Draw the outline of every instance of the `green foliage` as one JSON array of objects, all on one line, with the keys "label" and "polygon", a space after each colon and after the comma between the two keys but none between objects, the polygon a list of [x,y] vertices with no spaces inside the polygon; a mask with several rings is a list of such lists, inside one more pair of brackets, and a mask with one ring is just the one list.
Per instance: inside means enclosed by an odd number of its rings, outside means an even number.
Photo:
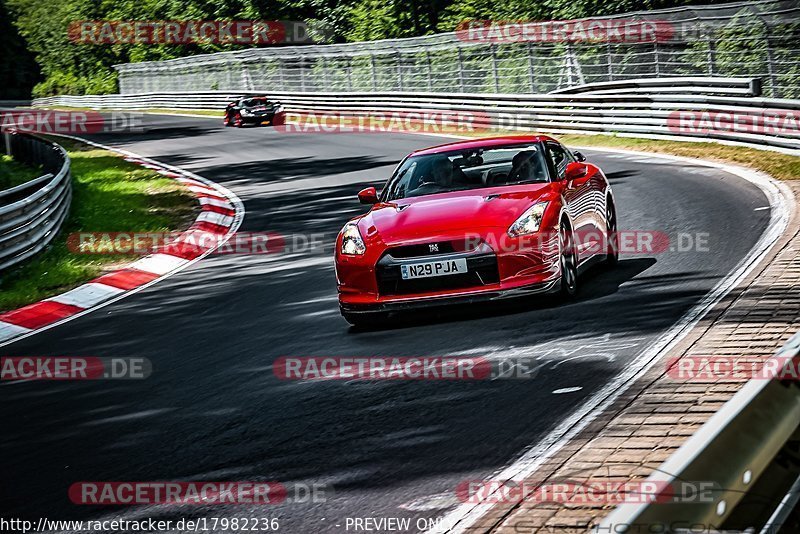
[{"label": "green foliage", "polygon": [[32,55],[28,50],[25,41],[12,24],[11,18],[4,2],[0,0],[0,33],[3,37],[0,41],[0,80],[4,81],[0,87],[0,99],[20,100],[29,98],[32,86],[37,82],[40,76],[39,69]]},{"label": "green foliage", "polygon": [[[373,40],[424,35],[453,30],[466,20],[553,20],[605,15],[693,4],[717,3],[713,0],[534,0],[337,0],[58,0],[0,0],[12,14],[15,27],[40,66],[44,80],[34,88],[34,95],[105,93],[116,92],[118,87],[113,64],[170,59],[194,54],[233,50],[243,46],[214,44],[170,45],[119,44],[109,45],[76,44],[68,39],[68,29],[71,22],[91,20],[209,20],[229,19],[297,20],[308,22],[312,28],[324,28],[332,42]],[[748,71],[735,66],[763,60],[763,50],[725,43],[724,39],[717,39],[720,72],[733,75]],[[499,50],[497,58],[499,67],[519,79],[507,87],[486,86],[483,90],[520,91],[539,83],[529,75],[522,52]],[[374,78],[380,79],[391,74],[370,66],[352,70],[349,81],[343,74],[327,81],[332,86],[370,87]],[[439,72],[453,59],[448,52],[437,52],[428,57],[412,58],[415,63],[431,64]],[[581,61],[596,65],[605,60],[610,49],[582,51]],[[704,64],[706,42],[699,40],[687,56],[690,63]],[[254,76],[261,80],[277,78],[277,70],[260,66]],[[748,37],[759,37],[760,28],[754,26],[730,30],[731,34],[744,31]],[[473,61],[465,58],[476,69],[491,69],[485,58]],[[786,76],[794,79],[798,73],[775,73],[785,85]],[[457,87],[462,82],[452,74],[445,82]],[[213,88],[213,73],[209,73],[208,88]],[[778,55],[793,46],[778,47]],[[636,74],[620,71],[619,75]],[[616,59],[624,60],[623,53]]]}]

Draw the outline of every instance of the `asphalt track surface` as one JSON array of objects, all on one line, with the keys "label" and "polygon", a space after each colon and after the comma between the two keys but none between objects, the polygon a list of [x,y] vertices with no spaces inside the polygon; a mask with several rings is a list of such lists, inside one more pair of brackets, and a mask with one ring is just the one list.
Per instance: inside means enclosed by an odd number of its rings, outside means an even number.
[{"label": "asphalt track surface", "polygon": [[[586,152],[608,175],[616,193],[620,230],[660,230],[671,235],[707,233],[709,252],[696,251],[622,255],[618,268],[587,273],[577,302],[530,301],[510,306],[480,306],[417,314],[381,330],[352,330],[339,315],[330,249],[282,255],[214,255],[147,289],[94,312],[1,348],[0,355],[51,356],[149,357],[154,367],[149,379],[138,381],[0,383],[0,409],[2,414],[0,496],[3,517],[65,519],[91,518],[278,517],[282,533],[345,532],[347,517],[403,517],[418,518],[439,516],[455,503],[454,490],[461,481],[486,478],[534,445],[685,313],[745,256],[768,224],[767,199],[755,186],[721,171],[655,159]],[[335,235],[347,219],[365,210],[354,197],[359,188],[384,181],[400,158],[411,150],[443,142],[439,137],[385,134],[290,135],[267,128],[224,129],[218,120],[149,116],[145,133],[94,135],[93,139],[188,169],[227,186],[243,200],[246,213],[241,231]],[[287,356],[368,356],[507,355],[537,357],[541,367],[533,379],[468,382],[410,382],[280,381],[270,369],[275,358]],[[324,503],[279,505],[101,507],[72,505],[66,491],[75,481],[149,481],[153,480],[272,481],[327,484],[335,490]],[[552,393],[563,388],[581,388],[567,393]]]}]

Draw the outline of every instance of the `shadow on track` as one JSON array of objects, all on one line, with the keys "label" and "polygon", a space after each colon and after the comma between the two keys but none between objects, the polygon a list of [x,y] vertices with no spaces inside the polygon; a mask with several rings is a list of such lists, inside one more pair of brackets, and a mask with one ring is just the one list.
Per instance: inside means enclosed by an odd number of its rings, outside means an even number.
[{"label": "shadow on track", "polygon": [[577,298],[566,303],[558,295],[536,295],[516,298],[512,300],[491,302],[477,304],[465,304],[445,306],[392,314],[385,324],[365,326],[351,326],[349,331],[353,333],[400,329],[432,324],[472,320],[546,310],[573,303],[588,303],[592,300],[616,293],[622,284],[641,274],[656,263],[656,258],[623,259],[612,270],[601,266],[594,267],[580,277],[581,288]]}]

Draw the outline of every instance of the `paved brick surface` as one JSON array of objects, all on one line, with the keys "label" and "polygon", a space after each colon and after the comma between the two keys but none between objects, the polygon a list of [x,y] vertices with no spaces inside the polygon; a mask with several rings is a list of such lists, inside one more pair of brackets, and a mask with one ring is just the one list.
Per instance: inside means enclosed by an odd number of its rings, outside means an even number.
[{"label": "paved brick surface", "polygon": [[[746,383],[740,379],[708,375],[688,380],[666,370],[669,366],[686,357],[730,357],[743,362],[768,358],[800,328],[800,216],[795,213],[786,232],[759,267],[708,314],[677,346],[624,393],[620,399],[577,438],[569,443],[539,469],[527,482],[533,486],[550,486],[566,481],[599,484],[618,479],[640,481],[646,478]],[[576,498],[571,502],[555,504],[528,498],[495,506],[469,531],[511,533],[556,532],[562,533],[587,532],[615,507],[605,499],[590,503],[584,498]],[[787,183],[800,200],[800,181]]]}]

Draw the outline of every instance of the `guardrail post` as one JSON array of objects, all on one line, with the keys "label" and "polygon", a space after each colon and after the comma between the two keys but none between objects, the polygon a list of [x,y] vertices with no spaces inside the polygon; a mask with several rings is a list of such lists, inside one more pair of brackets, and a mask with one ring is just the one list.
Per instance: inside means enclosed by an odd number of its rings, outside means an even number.
[{"label": "guardrail post", "polygon": [[429,51],[425,51],[425,56],[427,67],[427,87],[429,91],[432,91],[432,69],[430,55]]},{"label": "guardrail post", "polygon": [[707,34],[706,38],[708,50],[707,53],[707,72],[709,76],[713,76],[715,72],[715,48],[713,40],[710,34]]},{"label": "guardrail post", "polygon": [[373,91],[378,89],[377,88],[377,74],[376,69],[375,58],[374,54],[370,54],[370,58],[372,86]]},{"label": "guardrail post", "polygon": [[278,73],[279,81],[280,86],[282,90],[288,90],[288,87],[286,86],[283,66],[283,62],[281,58],[277,58]]},{"label": "guardrail post", "polygon": [[465,85],[464,73],[463,50],[459,45],[457,48],[458,66],[458,77],[460,89],[461,92],[464,93],[466,92]]},{"label": "guardrail post", "polygon": [[306,55],[302,55],[299,64],[299,72],[301,91],[305,92],[306,87],[305,84],[305,71]]},{"label": "guardrail post", "polygon": [[772,98],[781,98],[776,76],[775,73],[773,51],[769,32],[769,28],[765,23],[765,39],[766,43],[767,65],[771,88],[771,94]]},{"label": "guardrail post", "polygon": [[254,89],[254,86],[251,79],[249,72],[247,63],[243,61],[239,63],[241,71],[242,83],[246,90],[250,91]]},{"label": "guardrail post", "polygon": [[532,44],[529,40],[527,44],[528,68],[528,72],[530,88],[530,92],[536,94],[535,75],[535,67],[533,49]]},{"label": "guardrail post", "polygon": [[498,93],[500,92],[499,87],[499,76],[497,60],[496,48],[493,42],[490,46],[490,50],[492,62],[492,72],[494,80],[494,84],[495,92]]},{"label": "guardrail post", "polygon": [[323,56],[319,56],[319,62],[321,65],[323,84],[323,90],[328,90],[329,84],[328,85],[327,68],[327,59]]},{"label": "guardrail post", "polygon": [[655,73],[656,77],[660,77],[660,58],[658,42],[657,36],[654,41],[654,47]]},{"label": "guardrail post", "polygon": [[614,81],[613,67],[611,47],[610,41],[606,43],[607,53],[607,73],[608,81]]},{"label": "guardrail post", "polygon": [[398,52],[396,52],[396,61],[398,80],[398,86],[399,84],[398,90],[402,92],[404,89],[404,79],[402,69],[402,55]]},{"label": "guardrail post", "polygon": [[347,91],[353,91],[352,76],[352,57],[348,56],[346,58],[346,73]]},{"label": "guardrail post", "polygon": [[11,135],[9,132],[5,132],[4,134],[5,150],[5,154],[9,156],[12,156],[11,139]]}]

